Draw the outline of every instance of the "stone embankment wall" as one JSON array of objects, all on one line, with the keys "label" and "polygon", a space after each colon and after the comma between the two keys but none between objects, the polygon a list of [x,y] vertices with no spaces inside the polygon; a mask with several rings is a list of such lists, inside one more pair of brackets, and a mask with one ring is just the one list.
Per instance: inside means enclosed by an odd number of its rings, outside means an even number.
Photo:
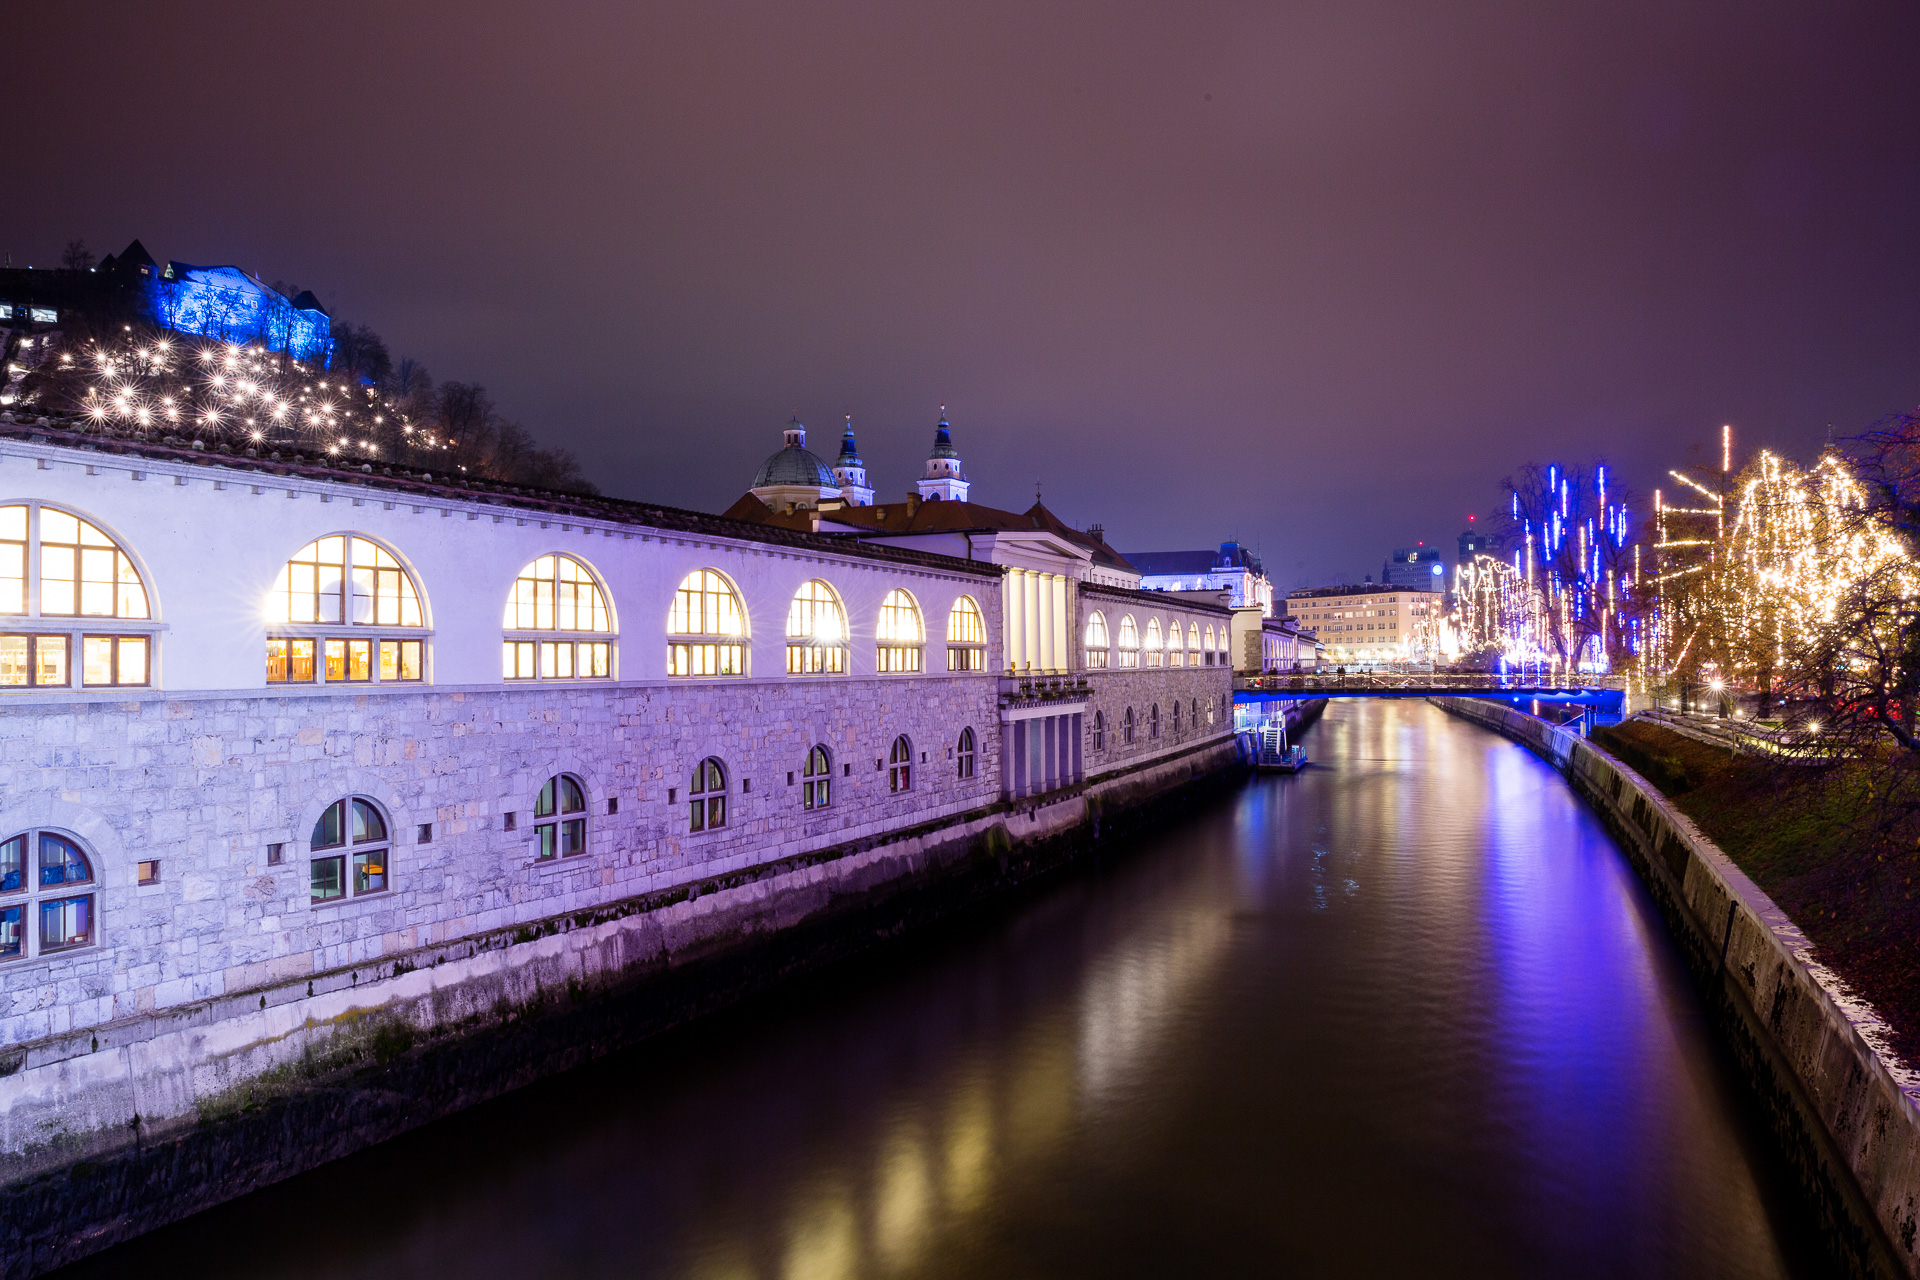
[{"label": "stone embankment wall", "polygon": [[1708,1003],[1839,1256],[1855,1276],[1920,1276],[1915,1227],[1920,1214],[1920,1078],[1884,1051],[1884,1025],[1815,960],[1807,937],[1736,865],[1642,777],[1592,743],[1515,709],[1466,698],[1435,698],[1436,705],[1518,741],[1552,764],[1602,816],[1657,902],[1693,973],[1705,987]]},{"label": "stone embankment wall", "polygon": [[970,810],[629,897],[162,1010],[93,1030],[38,1042],[0,1064],[0,1105],[7,1133],[49,1135],[0,1154],[0,1280],[36,1275],[112,1244],[654,1034],[738,998],[1035,878],[1166,808],[1243,777],[1249,754],[1243,737],[1218,736],[1187,748],[1109,766],[1081,785],[1015,802],[989,800]]}]

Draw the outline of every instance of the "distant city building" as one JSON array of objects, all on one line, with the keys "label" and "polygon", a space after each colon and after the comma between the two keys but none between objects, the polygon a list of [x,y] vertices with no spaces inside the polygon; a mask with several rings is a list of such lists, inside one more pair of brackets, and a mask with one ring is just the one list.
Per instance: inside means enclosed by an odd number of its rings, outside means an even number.
[{"label": "distant city building", "polygon": [[1469,528],[1460,534],[1457,541],[1457,564],[1462,565],[1470,564],[1476,555],[1493,554],[1497,551],[1497,539],[1473,525],[1473,517],[1469,516]]},{"label": "distant city building", "polygon": [[1141,572],[1141,589],[1173,591],[1229,591],[1233,607],[1259,606],[1262,616],[1273,615],[1274,592],[1260,559],[1237,542],[1222,542],[1218,551],[1203,550],[1129,553],[1126,558]]},{"label": "distant city building", "polygon": [[329,364],[333,349],[330,316],[310,290],[288,296],[232,265],[203,266],[176,261],[158,264],[136,238],[118,255],[110,254],[89,270],[0,269],[0,320],[46,325],[82,318],[94,321],[137,319],[182,333],[285,352],[298,360]]},{"label": "distant city building", "polygon": [[1413,548],[1395,548],[1383,569],[1382,582],[1388,586],[1415,590],[1439,592],[1445,589],[1445,569],[1439,547],[1428,547],[1423,543]]},{"label": "distant city building", "polygon": [[1429,660],[1433,657],[1443,598],[1431,589],[1418,590],[1368,584],[1294,590],[1286,595],[1286,624],[1310,634],[1322,644],[1326,661],[1345,663],[1363,663]]}]

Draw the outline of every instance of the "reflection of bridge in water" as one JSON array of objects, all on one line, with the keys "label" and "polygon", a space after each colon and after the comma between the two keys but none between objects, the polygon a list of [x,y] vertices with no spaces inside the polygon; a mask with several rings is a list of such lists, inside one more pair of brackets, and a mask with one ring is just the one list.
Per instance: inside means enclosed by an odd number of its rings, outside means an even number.
[{"label": "reflection of bridge in water", "polygon": [[1234,680],[1234,702],[1264,719],[1266,703],[1338,698],[1424,698],[1436,696],[1469,697],[1503,702],[1537,712],[1543,704],[1566,705],[1582,708],[1587,719],[1605,723],[1619,720],[1624,708],[1625,688],[1623,677],[1576,677],[1552,679],[1514,675],[1390,672],[1343,674],[1311,673],[1240,677]]}]

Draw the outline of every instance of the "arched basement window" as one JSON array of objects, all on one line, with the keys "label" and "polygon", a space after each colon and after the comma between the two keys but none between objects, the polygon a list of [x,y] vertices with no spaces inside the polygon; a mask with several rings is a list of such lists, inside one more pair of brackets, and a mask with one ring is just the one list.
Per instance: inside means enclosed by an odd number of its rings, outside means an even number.
[{"label": "arched basement window", "polygon": [[1127,613],[1120,621],[1117,646],[1119,652],[1118,665],[1123,668],[1138,668],[1140,659],[1140,646],[1137,626],[1132,615]]},{"label": "arched basement window", "polygon": [[336,801],[323,811],[310,837],[310,901],[317,905],[344,899],[383,892],[390,886],[389,861],[391,849],[387,819],[373,800],[353,795]]},{"label": "arched basement window", "polygon": [[876,636],[876,668],[880,673],[922,671],[922,656],[925,637],[921,613],[912,595],[904,589],[894,589],[887,594],[881,605]]},{"label": "arched basement window", "polygon": [[894,740],[889,757],[889,779],[890,793],[911,790],[912,774],[912,747],[908,738],[902,734]]},{"label": "arched basement window", "polygon": [[[1160,735],[1160,711],[1159,704],[1155,703],[1150,709],[1148,716],[1149,740],[1157,740]],[[1178,731],[1177,701],[1174,705],[1174,732]]]},{"label": "arched basement window", "polygon": [[791,602],[787,627],[787,671],[789,675],[845,674],[847,629],[845,611],[832,587],[822,579],[812,579],[802,585]]},{"label": "arched basement window", "polygon": [[1185,650],[1182,625],[1176,619],[1169,625],[1167,635],[1167,666],[1172,667],[1180,667],[1185,665]]},{"label": "arched basement window", "polygon": [[716,757],[709,757],[695,765],[689,789],[689,804],[690,831],[697,832],[722,828],[727,824],[727,785],[724,764]]},{"label": "arched basement window", "polygon": [[735,676],[744,675],[744,636],[745,612],[733,587],[720,573],[704,568],[687,576],[676,591],[669,621],[668,676],[684,678]]},{"label": "arched basement window", "polygon": [[504,609],[502,629],[512,634],[503,639],[503,675],[505,679],[604,678],[611,674],[612,643],[610,639],[576,639],[564,633],[611,634],[610,614],[602,588],[590,570],[572,557],[559,554],[540,557],[520,571]]},{"label": "arched basement window", "polygon": [[0,690],[71,688],[77,667],[82,686],[146,685],[150,683],[157,633],[152,626],[148,592],[130,556],[97,526],[69,512],[38,503],[0,505],[0,616],[0,640]]},{"label": "arched basement window", "polygon": [[1105,729],[1103,713],[1096,709],[1092,722],[1092,749],[1097,752],[1103,750],[1105,745]]},{"label": "arched basement window", "polygon": [[1086,666],[1090,669],[1101,669],[1109,666],[1110,656],[1109,632],[1106,621],[1102,613],[1096,610],[1089,613],[1085,630],[1084,643],[1086,654]]},{"label": "arched basement window", "polygon": [[560,774],[547,780],[537,798],[533,809],[537,845],[536,856],[540,861],[586,853],[586,802],[584,786],[570,774]]},{"label": "arched basement window", "polygon": [[50,954],[94,944],[97,940],[96,900],[97,877],[90,858],[73,838],[51,831],[29,829],[0,843],[0,960]]},{"label": "arched basement window", "polygon": [[1127,745],[1133,744],[1135,740],[1135,717],[1133,709],[1130,705],[1125,710],[1122,729],[1123,743]]},{"label": "arched basement window", "polygon": [[1178,699],[1173,699],[1170,706],[1172,734],[1177,738],[1181,731],[1181,707]]},{"label": "arched basement window", "polygon": [[1146,667],[1159,667],[1163,664],[1164,658],[1161,624],[1158,618],[1150,617],[1146,627],[1143,644]]},{"label": "arched basement window", "polygon": [[950,610],[947,629],[947,669],[951,672],[979,672],[984,670],[986,635],[983,615],[977,603],[971,597],[963,595],[957,599]]},{"label": "arched basement window", "polygon": [[976,775],[976,761],[977,757],[976,740],[972,730],[968,727],[963,729],[958,741],[956,756],[956,776],[960,779],[973,779]]},{"label": "arched basement window", "polygon": [[401,636],[381,637],[365,635],[370,629],[420,629],[424,622],[417,585],[391,552],[366,538],[344,534],[318,539],[297,551],[282,568],[268,601],[267,683],[420,681],[424,675],[424,640]]},{"label": "arched basement window", "polygon": [[808,752],[803,771],[803,808],[807,810],[828,807],[831,801],[831,777],[832,767],[831,754],[824,745],[817,745]]}]

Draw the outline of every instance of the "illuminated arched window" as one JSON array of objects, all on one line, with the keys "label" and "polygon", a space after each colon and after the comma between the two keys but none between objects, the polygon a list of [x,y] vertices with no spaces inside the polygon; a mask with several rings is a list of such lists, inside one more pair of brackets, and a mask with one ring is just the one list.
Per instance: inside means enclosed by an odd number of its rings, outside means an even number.
[{"label": "illuminated arched window", "polygon": [[812,579],[802,585],[790,604],[787,632],[787,674],[846,674],[846,657],[847,626],[844,609],[832,587],[822,579]]},{"label": "illuminated arched window", "polygon": [[688,678],[744,675],[744,632],[745,612],[733,587],[720,573],[704,568],[686,576],[676,591],[669,618],[668,676]]},{"label": "illuminated arched window", "polygon": [[881,605],[876,633],[876,669],[880,672],[919,672],[922,668],[922,656],[925,634],[920,610],[912,595],[904,589],[894,589],[887,594]]},{"label": "illuminated arched window", "polygon": [[1084,642],[1086,665],[1089,669],[1107,668],[1110,661],[1110,645],[1108,628],[1103,614],[1096,610],[1089,613],[1085,629]]},{"label": "illuminated arched window", "polygon": [[1185,665],[1185,650],[1182,625],[1175,619],[1169,625],[1167,635],[1167,666],[1178,667]]},{"label": "illuminated arched window", "polygon": [[1164,658],[1161,624],[1158,618],[1150,617],[1147,624],[1142,647],[1145,655],[1145,666],[1150,667],[1158,667],[1162,665]]},{"label": "illuminated arched window", "polygon": [[1120,622],[1117,643],[1119,654],[1117,665],[1123,668],[1138,668],[1140,658],[1140,644],[1137,626],[1131,614],[1123,615]]},{"label": "illuminated arched window", "polygon": [[1201,633],[1197,623],[1188,623],[1188,648],[1191,652],[1190,665],[1202,665],[1201,642]]},{"label": "illuminated arched window", "polygon": [[[507,632],[574,633],[611,634],[611,619],[604,592],[590,570],[570,556],[555,554],[537,558],[519,573],[505,606],[502,626]],[[503,639],[503,676],[508,679],[555,678],[604,678],[611,674],[612,647],[610,640],[581,640],[557,637],[513,636]]]},{"label": "illuminated arched window", "polygon": [[0,638],[0,689],[69,688],[75,683],[75,663],[83,686],[144,685],[150,681],[156,632],[130,634],[124,626],[114,624],[111,634],[88,634],[90,620],[118,623],[152,621],[149,594],[130,556],[97,526],[69,512],[34,502],[0,506],[0,616]]},{"label": "illuminated arched window", "polygon": [[363,796],[351,796],[336,801],[323,811],[310,836],[310,902],[318,904],[383,892],[389,888],[391,844],[388,821],[378,805]]},{"label": "illuminated arched window", "polygon": [[45,955],[97,943],[96,899],[97,875],[90,859],[73,837],[51,831],[29,830],[0,843],[0,960]]},{"label": "illuminated arched window", "polygon": [[419,681],[424,675],[424,642],[417,638],[367,636],[371,629],[408,630],[423,627],[423,613],[417,586],[392,552],[364,537],[343,534],[319,538],[297,551],[281,569],[268,602],[267,683]]},{"label": "illuminated arched window", "polygon": [[1215,639],[1213,626],[1209,625],[1204,629],[1202,647],[1204,654],[1204,662],[1209,665],[1215,663]]},{"label": "illuminated arched window", "polygon": [[963,595],[957,599],[950,610],[947,629],[947,667],[949,671],[983,671],[986,642],[986,633],[983,616],[978,605],[971,597]]}]

